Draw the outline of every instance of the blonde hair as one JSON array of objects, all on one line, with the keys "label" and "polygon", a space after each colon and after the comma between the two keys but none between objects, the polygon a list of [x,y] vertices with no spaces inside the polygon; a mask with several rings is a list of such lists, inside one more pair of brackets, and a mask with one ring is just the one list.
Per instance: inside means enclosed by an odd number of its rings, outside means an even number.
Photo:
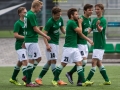
[{"label": "blonde hair", "polygon": [[43,5],[42,1],[37,0],[33,0],[32,4],[32,8],[35,8],[37,6]]}]

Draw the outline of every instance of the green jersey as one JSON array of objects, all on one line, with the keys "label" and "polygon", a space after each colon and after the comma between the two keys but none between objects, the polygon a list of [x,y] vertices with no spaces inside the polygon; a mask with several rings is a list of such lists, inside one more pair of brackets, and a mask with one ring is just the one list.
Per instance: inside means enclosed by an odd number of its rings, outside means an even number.
[{"label": "green jersey", "polygon": [[34,31],[33,27],[38,25],[37,24],[36,14],[30,10],[30,11],[27,12],[24,18],[24,22],[25,34],[25,42],[38,42],[38,34]]},{"label": "green jersey", "polygon": [[50,36],[51,40],[47,42],[50,43],[57,44],[58,46],[59,40],[59,36],[60,32],[59,34],[59,28],[63,26],[63,20],[60,16],[60,19],[56,21],[51,17],[47,22],[45,26],[44,30],[48,32],[47,35]]},{"label": "green jersey", "polygon": [[78,26],[76,22],[73,20],[68,20],[66,28],[66,32],[65,41],[64,47],[68,47],[77,48],[77,34],[75,30]]},{"label": "green jersey", "polygon": [[[16,23],[14,25],[14,33],[18,33],[20,35],[24,36],[24,22],[20,20],[16,21]],[[15,45],[15,49],[18,50],[22,48],[22,45],[24,41],[24,39],[16,39]]]},{"label": "green jersey", "polygon": [[[82,15],[83,16],[79,17],[83,19],[82,26],[82,32],[86,37],[88,35],[88,31],[90,27],[91,23],[91,18],[87,18]],[[77,43],[80,44],[85,44],[83,45],[87,44],[87,41],[78,35],[78,39]]]},{"label": "green jersey", "polygon": [[[105,38],[106,24],[106,19],[103,17],[99,18],[97,18],[93,19],[92,26],[91,24],[91,28],[93,31],[93,39],[94,45],[94,49],[104,49],[105,47],[106,42]],[[96,23],[98,20],[100,20],[100,25],[98,26],[100,26],[102,30],[100,33],[97,29]]]}]

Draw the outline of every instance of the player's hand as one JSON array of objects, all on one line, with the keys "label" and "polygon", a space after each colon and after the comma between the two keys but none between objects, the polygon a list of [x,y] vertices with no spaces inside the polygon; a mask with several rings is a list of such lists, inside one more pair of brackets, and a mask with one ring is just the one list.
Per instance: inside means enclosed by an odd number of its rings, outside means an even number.
[{"label": "player's hand", "polygon": [[90,34],[92,30],[90,27],[88,30],[88,34]]},{"label": "player's hand", "polygon": [[47,45],[46,47],[47,51],[51,52],[51,48],[52,49],[50,45]]},{"label": "player's hand", "polygon": [[99,19],[96,23],[96,25],[99,25],[100,24],[100,20]]},{"label": "player's hand", "polygon": [[52,39],[48,36],[45,37],[48,41]]},{"label": "player's hand", "polygon": [[79,20],[78,18],[78,23],[82,23],[83,21],[83,19],[81,17]]},{"label": "player's hand", "polygon": [[94,45],[94,42],[93,41],[89,39],[88,42],[92,45]]},{"label": "player's hand", "polygon": [[25,45],[25,41],[24,43],[23,41],[22,48],[26,49]]},{"label": "player's hand", "polygon": [[43,27],[44,26],[40,26],[39,28],[42,32]]}]

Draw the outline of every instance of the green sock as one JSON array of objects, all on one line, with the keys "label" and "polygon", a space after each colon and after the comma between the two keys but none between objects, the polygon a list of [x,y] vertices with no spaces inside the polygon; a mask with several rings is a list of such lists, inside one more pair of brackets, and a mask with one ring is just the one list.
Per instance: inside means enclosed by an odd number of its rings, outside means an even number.
[{"label": "green sock", "polygon": [[90,71],[86,80],[89,80],[90,81],[94,74],[96,70],[96,67],[92,67],[92,69]]},{"label": "green sock", "polygon": [[39,75],[39,78],[42,78],[47,72],[50,66],[48,63],[46,63],[43,68]]},{"label": "green sock", "polygon": [[84,75],[83,71],[82,66],[77,66],[77,71],[79,79],[78,77],[78,79],[82,81],[83,84],[85,81]]},{"label": "green sock", "polygon": [[108,82],[109,80],[109,78],[108,77],[105,69],[104,66],[101,66],[99,69],[102,76],[103,76],[104,80]]},{"label": "green sock", "polygon": [[76,65],[68,72],[71,74],[72,74],[77,71],[77,66]]},{"label": "green sock", "polygon": [[13,80],[16,80],[16,78],[20,70],[20,67],[16,66],[15,66],[12,77]]},{"label": "green sock", "polygon": [[34,71],[36,67],[38,64],[38,63],[35,59],[34,62],[33,71]]},{"label": "green sock", "polygon": [[54,81],[58,81],[59,80],[59,76],[63,68],[63,66],[61,64],[60,66],[56,68],[55,72]]},{"label": "green sock", "polygon": [[[56,66],[56,64],[51,64],[51,68],[54,76],[55,76]],[[60,80],[58,76],[58,80],[56,81]]]},{"label": "green sock", "polygon": [[33,71],[33,67],[34,65],[30,63],[28,63],[27,68],[27,83],[28,85],[31,81]]},{"label": "green sock", "polygon": [[82,62],[83,72],[85,72],[85,67],[87,63],[87,60],[82,60]]},{"label": "green sock", "polygon": [[27,66],[22,66],[23,77],[24,76],[26,76],[27,70]]},{"label": "green sock", "polygon": [[[84,74],[86,63],[87,65],[87,60],[82,60],[82,64],[83,72]],[[77,83],[81,82],[80,77],[78,75],[78,79]],[[85,76],[84,75],[84,77],[85,77]]]},{"label": "green sock", "polygon": [[54,77],[55,75],[56,68],[55,64],[51,64],[51,69],[53,73]]}]

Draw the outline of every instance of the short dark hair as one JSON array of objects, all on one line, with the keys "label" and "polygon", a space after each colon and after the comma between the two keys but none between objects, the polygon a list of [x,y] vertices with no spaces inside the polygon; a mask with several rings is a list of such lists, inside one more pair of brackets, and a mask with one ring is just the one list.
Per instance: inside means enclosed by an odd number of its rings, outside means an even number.
[{"label": "short dark hair", "polygon": [[95,7],[98,7],[102,9],[100,10],[104,10],[104,8],[103,4],[96,4]]},{"label": "short dark hair", "polygon": [[68,10],[67,14],[69,19],[72,17],[70,16],[75,14],[73,13],[79,11],[75,8],[72,8]]},{"label": "short dark hair", "polygon": [[52,14],[56,14],[62,11],[61,10],[59,7],[53,7],[52,10]]},{"label": "short dark hair", "polygon": [[27,9],[24,7],[19,7],[17,11],[18,12],[18,16],[24,9]]},{"label": "short dark hair", "polygon": [[89,9],[93,8],[93,5],[89,4],[85,4],[83,10],[87,11],[85,10]]}]

